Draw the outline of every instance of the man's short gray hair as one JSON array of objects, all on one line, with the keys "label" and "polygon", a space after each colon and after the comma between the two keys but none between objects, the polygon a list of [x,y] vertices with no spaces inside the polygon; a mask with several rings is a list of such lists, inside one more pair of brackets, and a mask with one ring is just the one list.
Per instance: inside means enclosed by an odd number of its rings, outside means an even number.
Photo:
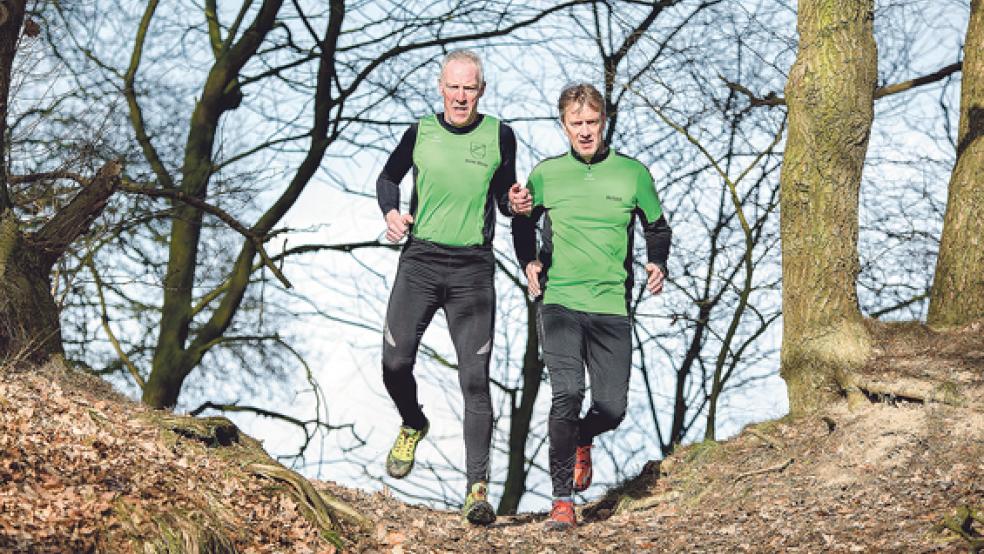
[{"label": "man's short gray hair", "polygon": [[466,49],[457,49],[449,52],[444,58],[441,65],[441,69],[440,78],[443,79],[445,70],[448,64],[453,61],[467,61],[472,63],[477,67],[478,79],[480,85],[485,84],[483,66],[480,57],[474,51]]}]

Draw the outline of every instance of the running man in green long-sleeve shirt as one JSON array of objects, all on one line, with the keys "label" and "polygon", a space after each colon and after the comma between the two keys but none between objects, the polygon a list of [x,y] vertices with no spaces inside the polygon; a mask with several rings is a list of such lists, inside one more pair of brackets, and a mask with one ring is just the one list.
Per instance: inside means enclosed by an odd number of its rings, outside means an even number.
[{"label": "running man in green long-sleeve shirt", "polygon": [[[554,500],[547,528],[562,531],[575,525],[572,493],[587,489],[593,476],[590,452],[593,437],[618,426],[625,414],[631,362],[631,324],[627,310],[632,291],[632,248],[635,219],[641,220],[648,258],[646,287],[653,295],[662,292],[671,234],[649,171],[642,163],[612,150],[601,139],[605,124],[604,99],[592,85],[580,84],[565,88],[559,99],[560,120],[571,146],[569,153],[542,161],[530,174],[526,190],[514,185],[508,194],[513,212],[532,215],[513,219],[513,239],[519,263],[525,271],[531,296],[543,295],[540,310],[543,356],[550,375],[552,402],[549,418],[550,466]],[[585,390],[585,367],[590,377],[592,403],[585,417],[579,417]],[[535,248],[535,224],[543,217],[540,252]]]}]

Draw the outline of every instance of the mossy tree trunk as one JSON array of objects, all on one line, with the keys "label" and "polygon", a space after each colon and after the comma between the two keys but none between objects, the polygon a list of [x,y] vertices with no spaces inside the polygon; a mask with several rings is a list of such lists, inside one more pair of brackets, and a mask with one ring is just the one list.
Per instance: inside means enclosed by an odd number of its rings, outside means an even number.
[{"label": "mossy tree trunk", "polygon": [[[184,381],[209,349],[219,342],[228,328],[245,294],[256,251],[251,241],[247,240],[229,276],[229,285],[219,305],[190,341],[189,336],[194,315],[193,294],[204,213],[198,208],[180,201],[174,201],[174,216],[171,229],[160,329],[150,374],[143,391],[142,401],[155,408],[170,408],[176,405]],[[275,23],[283,0],[264,0],[252,23],[235,42],[225,45],[220,39],[213,39],[215,59],[192,114],[185,146],[180,188],[187,196],[205,200],[212,172],[216,132],[222,115],[240,106],[243,97],[238,83],[240,71],[255,54]],[[161,165],[155,167],[161,182],[174,182]],[[146,9],[144,20],[150,22],[157,4],[151,3]],[[153,148],[146,138],[141,138],[145,149],[154,159]],[[138,34],[138,45],[145,41],[147,29],[145,24]],[[252,230],[260,237],[266,233],[258,225]],[[131,116],[137,129],[141,116],[137,114]],[[210,19],[214,34],[218,37],[218,26]],[[130,111],[136,113],[138,109],[133,103]],[[135,59],[139,60],[139,50],[135,49]]]},{"label": "mossy tree trunk", "polygon": [[786,95],[789,112],[789,129],[781,177],[781,229],[783,268],[783,330],[781,374],[787,383],[791,414],[801,414],[816,410],[840,396],[844,389],[847,375],[867,358],[870,341],[858,306],[856,283],[859,266],[857,245],[859,188],[873,116],[873,95],[876,85],[877,55],[873,32],[873,0],[801,0],[798,13],[799,49],[786,86]]},{"label": "mossy tree trunk", "polygon": [[951,176],[939,254],[930,299],[928,324],[940,326],[959,325],[984,317],[984,219],[980,212],[984,206],[984,0],[973,0],[964,48],[960,114],[956,163]]},{"label": "mossy tree trunk", "polygon": [[10,193],[9,147],[6,143],[11,72],[25,16],[25,0],[1,0],[0,5],[0,363],[16,359],[43,361],[52,355],[63,353],[58,307],[52,294],[50,275],[53,266],[72,242],[87,233],[93,220],[100,214],[119,183],[120,164],[112,162],[103,167],[94,178],[81,183],[82,189],[68,204],[61,208],[36,231],[25,230],[17,214],[17,199]]},{"label": "mossy tree trunk", "polygon": [[0,215],[0,288],[3,292],[0,296],[0,362],[20,359],[40,362],[55,354],[63,353],[58,310],[51,292],[50,271],[51,265],[43,260],[21,232],[18,222],[12,210],[4,210]]}]

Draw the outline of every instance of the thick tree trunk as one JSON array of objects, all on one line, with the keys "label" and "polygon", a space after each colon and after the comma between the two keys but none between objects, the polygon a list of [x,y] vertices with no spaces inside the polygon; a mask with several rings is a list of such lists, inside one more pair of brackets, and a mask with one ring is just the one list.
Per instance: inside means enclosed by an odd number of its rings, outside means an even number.
[{"label": "thick tree trunk", "polygon": [[31,247],[20,232],[17,221],[11,210],[0,212],[0,297],[0,364],[20,360],[42,362],[52,355],[63,353],[60,328],[59,313],[51,293],[50,274],[51,265],[40,259],[37,249]]},{"label": "thick tree trunk", "polygon": [[121,168],[118,162],[109,162],[81,190],[67,205],[62,208],[36,233],[23,235],[15,213],[10,209],[0,210],[0,308],[0,360],[21,359],[43,361],[53,354],[63,354],[58,308],[52,295],[50,275],[52,267],[73,241],[87,233],[93,220],[102,212],[119,183]]},{"label": "thick tree trunk", "polygon": [[7,143],[7,120],[12,67],[23,22],[25,9],[25,0],[0,0],[0,127],[0,173],[0,213],[12,207],[12,203],[8,190]]},{"label": "thick tree trunk", "polygon": [[539,358],[539,338],[537,332],[537,309],[532,303],[528,303],[527,345],[523,360],[523,383],[519,406],[514,405],[510,415],[510,426],[507,474],[503,492],[498,508],[499,515],[516,514],[522,496],[526,493],[527,462],[526,447],[535,403],[541,386],[544,364]]},{"label": "thick tree trunk", "polygon": [[935,326],[961,325],[984,316],[984,220],[979,213],[984,203],[984,0],[973,0],[964,48],[960,116],[956,163],[950,179],[946,213],[934,280],[931,292],[928,323]]},{"label": "thick tree trunk", "polygon": [[781,373],[787,384],[791,414],[803,414],[821,407],[843,393],[850,371],[864,362],[870,350],[870,341],[857,303],[856,282],[859,266],[857,247],[859,186],[873,117],[873,95],[876,84],[876,47],[873,35],[873,0],[801,0],[798,14],[799,50],[786,87],[789,116],[789,130],[781,176],[781,226],[783,269],[783,331]]}]

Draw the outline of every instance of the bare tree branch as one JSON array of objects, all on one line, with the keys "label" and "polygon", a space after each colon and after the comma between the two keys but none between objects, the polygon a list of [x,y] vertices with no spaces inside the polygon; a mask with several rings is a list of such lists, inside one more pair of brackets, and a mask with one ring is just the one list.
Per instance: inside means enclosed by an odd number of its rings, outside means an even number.
[{"label": "bare tree branch", "polygon": [[[962,62],[957,62],[946,66],[935,72],[909,80],[876,88],[874,95],[874,100],[906,91],[942,80],[962,69]],[[748,98],[752,106],[766,106],[771,107],[775,106],[786,105],[786,99],[773,92],[769,92],[763,97],[759,97],[746,87],[738,83],[732,82],[719,74],[719,77],[729,89],[742,94]]]}]

